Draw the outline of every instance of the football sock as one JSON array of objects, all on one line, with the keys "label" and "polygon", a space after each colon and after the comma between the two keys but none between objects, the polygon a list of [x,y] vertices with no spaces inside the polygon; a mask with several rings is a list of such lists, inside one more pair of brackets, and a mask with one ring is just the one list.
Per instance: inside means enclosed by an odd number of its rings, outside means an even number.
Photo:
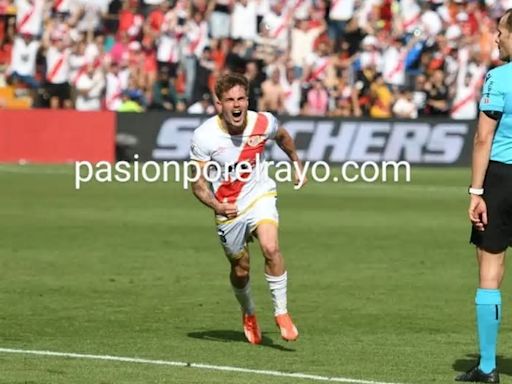
[{"label": "football sock", "polygon": [[479,289],[477,291],[475,300],[476,306],[477,326],[479,339],[480,353],[480,363],[479,368],[485,373],[490,373],[496,366],[496,347],[500,321],[501,317],[501,294],[499,289]]},{"label": "football sock", "polygon": [[287,273],[286,271],[280,276],[273,276],[266,274],[265,275],[266,280],[269,286],[271,294],[274,307],[274,314],[275,316],[287,313]]},{"label": "football sock", "polygon": [[254,314],[255,310],[255,307],[251,292],[250,281],[248,281],[244,288],[238,288],[232,285],[233,291],[244,313],[250,315]]}]

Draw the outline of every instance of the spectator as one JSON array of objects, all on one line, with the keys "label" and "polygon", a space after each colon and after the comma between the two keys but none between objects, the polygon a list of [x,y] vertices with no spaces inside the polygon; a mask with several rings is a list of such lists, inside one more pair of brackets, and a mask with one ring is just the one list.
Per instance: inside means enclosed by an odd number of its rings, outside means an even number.
[{"label": "spectator", "polygon": [[35,39],[30,35],[26,34],[21,34],[16,37],[13,46],[11,56],[11,61],[7,73],[10,74],[11,81],[15,82],[19,82],[33,89],[39,88],[40,84],[36,79],[36,57],[41,45],[39,40]]},{"label": "spectator", "polygon": [[416,104],[414,103],[413,96],[412,92],[404,88],[399,92],[397,99],[394,104],[392,110],[394,116],[398,118],[405,119],[416,119],[418,116],[418,110]]},{"label": "spectator", "polygon": [[237,0],[234,5],[230,23],[231,27],[231,36],[234,40],[239,39],[251,42],[255,42],[257,35],[257,5],[256,0]]},{"label": "spectator", "polygon": [[215,113],[215,109],[211,102],[211,98],[209,93],[205,93],[205,94],[201,96],[198,100],[189,107],[188,106],[187,112],[191,114],[206,114],[210,115]]},{"label": "spectator", "polygon": [[213,11],[211,14],[210,23],[210,27],[211,35],[213,39],[224,39],[230,37],[230,31],[231,15],[233,4],[233,0],[213,0],[214,6]]},{"label": "spectator", "polygon": [[19,34],[27,34],[33,36],[39,36],[42,34],[43,18],[45,4],[45,0],[16,0],[15,3],[17,12],[16,15],[16,29]]},{"label": "spectator", "polygon": [[174,85],[174,79],[169,77],[169,73],[164,70],[159,72],[158,79],[153,85],[152,90],[150,109],[173,111],[176,110],[176,106],[178,102],[178,95],[176,89]]},{"label": "spectator", "polygon": [[279,115],[284,111],[285,93],[280,81],[280,72],[278,68],[275,68],[272,72],[270,78],[264,81],[261,86],[262,95],[260,99],[259,110],[268,111],[274,114]]},{"label": "spectator", "polygon": [[168,72],[169,76],[176,77],[178,65],[181,59],[179,43],[184,33],[184,19],[179,19],[175,9],[170,9],[165,15],[157,41],[157,59],[158,67],[160,71],[164,70]]},{"label": "spectator", "polygon": [[302,94],[300,78],[296,74],[295,67],[289,66],[286,70],[285,76],[282,76],[281,83],[284,93],[284,113],[291,116],[296,116],[300,114],[301,108],[301,98]]},{"label": "spectator", "polygon": [[382,74],[377,74],[373,82],[370,87],[371,104],[370,111],[370,117],[375,118],[388,118],[392,117],[392,107],[394,99],[393,95],[388,87],[385,83]]},{"label": "spectator", "polygon": [[105,87],[105,80],[101,69],[93,63],[86,64],[85,72],[80,75],[77,80],[75,85],[77,93],[76,103],[75,106],[78,111],[97,111],[101,109],[101,104],[102,94]]},{"label": "spectator", "polygon": [[477,96],[483,83],[483,77],[485,73],[485,69],[483,65],[479,65],[470,62],[469,53],[470,52],[466,49],[460,51],[459,58],[460,67],[457,75],[453,103],[450,109],[450,117],[454,119],[464,119],[471,120],[477,118],[478,111]]},{"label": "spectator", "polygon": [[307,100],[305,108],[305,114],[312,116],[325,116],[327,112],[328,108],[329,100],[329,96],[327,91],[320,80],[317,79],[313,81],[313,85],[311,89],[307,92]]},{"label": "spectator", "polygon": [[286,51],[288,47],[288,33],[289,35],[288,26],[293,18],[290,12],[285,15],[284,2],[280,1],[274,1],[271,6],[270,12],[265,15],[262,21],[263,26],[261,27],[268,29],[269,37],[275,40],[277,45],[282,52]]},{"label": "spectator", "polygon": [[310,20],[307,18],[303,19],[297,20],[296,27],[291,30],[291,43],[290,54],[297,76],[302,76],[302,71],[306,63],[307,58],[313,54],[314,50],[314,44],[316,40],[326,29],[325,22],[318,26],[314,27],[310,27]]},{"label": "spectator", "polygon": [[426,102],[428,94],[426,90],[426,75],[418,75],[415,80],[413,91],[413,101],[415,105],[419,115],[425,114]]},{"label": "spectator", "polygon": [[260,67],[261,63],[257,61],[252,60],[252,61],[247,62],[245,71],[244,76],[248,79],[249,83],[249,109],[257,110],[258,106],[262,93],[261,87],[262,83],[265,79],[265,74],[261,73]]},{"label": "spectator", "polygon": [[127,88],[127,84],[128,80],[124,74],[120,72],[119,64],[115,61],[111,63],[106,75],[106,87],[105,104],[107,109],[111,111],[117,111],[120,107],[123,101],[122,99],[124,90]]},{"label": "spectator", "polygon": [[49,100],[49,105],[51,109],[66,108],[72,108],[70,84],[69,85],[70,74],[70,59],[71,51],[64,36],[57,35],[49,39],[44,45],[46,52],[46,90]]},{"label": "spectator", "polygon": [[328,17],[329,21],[329,35],[330,39],[334,42],[335,46],[335,50],[341,49],[341,42],[343,38],[345,33],[345,29],[348,21],[354,17],[355,0],[332,0],[331,5],[329,9],[329,13]]},{"label": "spectator", "polygon": [[[209,82],[224,71],[245,72],[250,80],[253,109],[262,97],[260,88],[266,74],[270,75],[277,69],[284,96],[281,113],[297,114],[302,99],[304,113],[309,113],[308,90],[318,86],[327,92],[327,112],[333,115],[369,116],[377,94],[384,95],[384,89],[369,91],[377,73],[381,71],[393,97],[402,104],[403,96],[397,89],[409,87],[419,115],[426,113],[456,118],[473,116],[479,91],[478,72],[500,64],[497,49],[493,41],[496,28],[495,18],[506,1],[485,2],[465,1],[372,0],[363,2],[354,0],[211,0],[0,0],[0,41],[8,42],[0,45],[0,83],[7,73],[13,80],[18,95],[24,87],[34,87],[34,93],[43,95],[42,101],[48,100],[48,92],[63,94],[64,88],[47,84],[43,92],[39,81],[52,73],[46,67],[52,63],[47,54],[60,38],[70,54],[57,71],[71,72],[65,81],[76,85],[90,63],[94,65],[104,77],[105,95],[101,97],[101,107],[115,110],[120,106],[130,78],[134,79],[138,91],[149,106],[183,111],[209,90]],[[464,69],[459,55],[466,50],[479,55],[468,60]],[[20,50],[30,51],[30,61],[20,65],[11,63],[21,61]],[[166,73],[172,86],[162,86],[158,72]],[[211,59],[203,60],[203,48],[212,47]],[[72,101],[58,99],[58,107],[70,106]],[[163,95],[169,88],[177,93],[169,100]],[[17,76],[20,69],[31,75],[22,78]],[[24,32],[31,34],[30,42],[23,37]],[[240,40],[227,39],[231,33]],[[316,96],[316,104],[324,99]],[[465,109],[458,106],[464,100]],[[8,59],[9,67],[2,65]]]},{"label": "spectator", "polygon": [[143,15],[139,13],[137,8],[138,0],[125,0],[123,3],[123,8],[119,16],[119,23],[118,32],[121,34],[125,34],[131,40],[140,40],[144,21]]},{"label": "spectator", "polygon": [[191,96],[192,103],[202,99],[205,94],[209,94],[212,87],[210,83],[211,77],[215,68],[215,64],[212,59],[211,55],[211,51],[209,47],[205,47],[199,60],[196,64],[196,68],[195,73],[196,73],[195,80],[192,90],[192,98]]},{"label": "spectator", "polygon": [[[185,27],[184,54],[184,60],[186,82],[185,89],[185,97],[189,102],[196,101],[192,99],[198,62],[198,60],[207,44],[208,32],[208,24],[204,19],[203,14],[196,10],[192,15],[192,18],[187,23]],[[208,51],[208,60],[210,60],[209,53]]]},{"label": "spectator", "polygon": [[448,103],[448,88],[445,82],[445,77],[444,73],[441,69],[437,69],[433,74],[429,82],[426,83],[425,88],[427,92],[426,109],[426,113],[429,115],[445,115],[449,112]]}]

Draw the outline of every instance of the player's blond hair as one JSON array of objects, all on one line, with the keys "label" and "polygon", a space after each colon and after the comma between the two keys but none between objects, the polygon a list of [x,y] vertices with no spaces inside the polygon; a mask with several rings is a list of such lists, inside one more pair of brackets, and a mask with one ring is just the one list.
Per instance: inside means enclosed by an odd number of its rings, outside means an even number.
[{"label": "player's blond hair", "polygon": [[247,79],[244,75],[236,73],[228,73],[220,76],[216,83],[215,88],[215,94],[218,100],[222,100],[223,94],[238,85],[245,89],[247,95],[249,87],[249,83]]},{"label": "player's blond hair", "polygon": [[503,16],[506,16],[506,20],[505,24],[508,31],[512,33],[512,7],[505,12]]}]

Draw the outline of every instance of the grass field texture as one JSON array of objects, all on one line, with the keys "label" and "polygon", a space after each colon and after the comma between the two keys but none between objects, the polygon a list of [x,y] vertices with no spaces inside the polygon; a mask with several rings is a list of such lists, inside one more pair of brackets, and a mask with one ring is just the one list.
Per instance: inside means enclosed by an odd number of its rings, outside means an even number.
[{"label": "grass field texture", "polygon": [[[294,191],[291,185],[279,185],[280,238],[289,273],[289,309],[302,335],[295,344],[282,341],[273,322],[270,296],[263,275],[263,260],[256,245],[252,245],[252,282],[264,344],[256,347],[245,342],[241,329],[239,310],[228,283],[228,266],[218,242],[211,213],[178,185],[173,183],[89,184],[75,192],[71,166],[32,166],[0,165],[0,347],[176,361],[394,383],[451,383],[456,373],[469,367],[475,361],[476,343],[473,306],[477,275],[473,248],[468,244],[467,201],[468,169],[438,169],[412,168],[412,182],[397,184],[308,184],[304,190]],[[314,383],[309,379],[264,376],[259,374],[73,358],[0,353],[0,383],[20,384],[129,383]],[[505,279],[503,317],[499,346],[502,382],[512,382],[512,356],[510,279]]]}]

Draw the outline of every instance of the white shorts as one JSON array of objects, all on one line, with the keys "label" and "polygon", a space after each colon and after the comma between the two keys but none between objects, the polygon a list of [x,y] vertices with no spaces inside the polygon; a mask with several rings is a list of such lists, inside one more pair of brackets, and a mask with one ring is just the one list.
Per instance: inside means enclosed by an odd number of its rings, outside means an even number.
[{"label": "white shorts", "polygon": [[278,214],[276,204],[277,196],[273,193],[259,198],[246,209],[233,219],[224,221],[217,221],[217,232],[222,245],[227,256],[231,260],[235,260],[243,256],[247,251],[247,242],[252,240],[253,233],[260,224],[266,222],[271,222],[278,226]]}]

